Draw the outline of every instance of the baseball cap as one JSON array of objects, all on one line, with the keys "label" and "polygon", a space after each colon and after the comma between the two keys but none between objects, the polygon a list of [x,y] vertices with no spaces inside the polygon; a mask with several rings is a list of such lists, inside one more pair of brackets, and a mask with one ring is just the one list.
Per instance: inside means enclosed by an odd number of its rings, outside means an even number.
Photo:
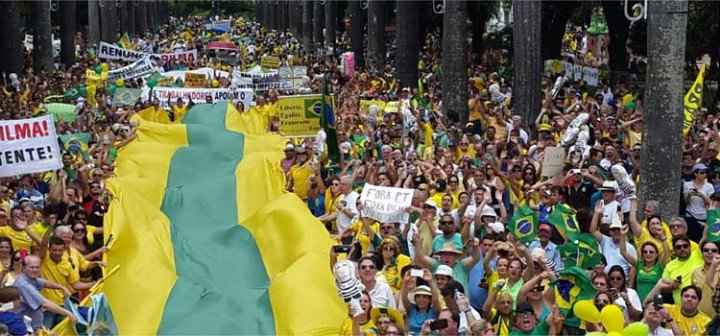
[{"label": "baseball cap", "polygon": [[698,163],[694,165],[692,170],[694,171],[692,172],[696,172],[701,170],[706,171],[708,169],[706,165],[702,163]]}]

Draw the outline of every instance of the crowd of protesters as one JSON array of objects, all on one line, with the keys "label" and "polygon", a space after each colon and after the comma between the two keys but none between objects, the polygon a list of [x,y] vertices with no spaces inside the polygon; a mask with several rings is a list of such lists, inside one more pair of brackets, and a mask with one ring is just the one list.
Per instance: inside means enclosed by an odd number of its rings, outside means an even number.
[{"label": "crowd of protesters", "polygon": [[[421,87],[400,87],[391,56],[382,70],[359,67],[349,76],[339,68],[338,58],[307,53],[291,33],[267,30],[252,21],[236,20],[226,37],[243,36],[237,51],[222,56],[206,49],[205,18],[173,19],[157,33],[131,39],[137,49],[156,53],[198,49],[198,60],[157,64],[165,71],[210,67],[219,71],[252,67],[264,55],[280,56],[281,61],[307,65],[310,91],[321,94],[325,82],[337,98],[335,116],[340,162],[329,162],[329,138],[323,130],[315,137],[288,141],[281,165],[287,176],[288,189],[302,199],[339,245],[349,245],[351,250],[331,249],[331,260],[351,260],[362,288],[361,311],[350,311],[340,333],[356,335],[442,334],[497,335],[554,335],[617,330],[574,309],[576,292],[586,289],[597,312],[610,304],[622,307],[622,327],[641,321],[651,335],[695,335],[713,333],[720,295],[716,293],[720,243],[706,237],[707,217],[720,199],[720,168],[716,111],[701,110],[683,148],[683,195],[678,217],[660,217],[657,201],[647,200],[641,210],[635,193],[642,142],[643,93],[626,83],[593,87],[571,81],[554,88],[555,78],[544,79],[542,108],[533,124],[525,125],[514,107],[507,53],[490,50],[469,68],[468,123],[458,123],[441,112],[439,33],[428,33],[418,66]],[[25,315],[32,329],[50,328],[71,313],[62,306],[67,295],[80,300],[99,279],[106,242],[103,238],[103,219],[110,197],[103,181],[112,175],[117,150],[134,138],[134,113],[160,103],[155,99],[130,106],[113,106],[111,91],[100,87],[93,98],[74,98],[76,121],[57,121],[57,134],[91,133],[87,148],[65,146],[62,170],[0,178],[0,279],[4,313],[0,317],[13,336],[26,334]],[[0,119],[23,119],[44,113],[48,96],[60,95],[85,81],[85,72],[101,64],[82,34],[77,35],[77,64],[48,73],[7,74],[0,97]],[[365,184],[414,189],[407,223],[382,223],[365,216],[360,192]],[[567,237],[548,218],[561,207],[573,208],[581,231],[592,236],[603,258],[589,268],[570,264],[559,252]],[[535,239],[527,243],[517,240],[507,226],[521,207],[531,208],[539,220]],[[293,93],[273,90],[255,93],[255,104],[246,112],[266,115],[270,130],[278,129],[277,97]],[[559,146],[567,149],[561,172],[544,177],[544,150]],[[180,117],[195,102],[178,100],[166,111],[172,119]],[[123,86],[137,89],[147,84],[142,78],[124,81]],[[347,34],[339,35],[335,57],[349,44]],[[230,78],[207,82],[212,87],[232,86]],[[398,110],[386,112],[382,103],[398,101]],[[619,178],[612,168],[621,167],[627,176]],[[109,62],[111,70],[129,62]]]}]

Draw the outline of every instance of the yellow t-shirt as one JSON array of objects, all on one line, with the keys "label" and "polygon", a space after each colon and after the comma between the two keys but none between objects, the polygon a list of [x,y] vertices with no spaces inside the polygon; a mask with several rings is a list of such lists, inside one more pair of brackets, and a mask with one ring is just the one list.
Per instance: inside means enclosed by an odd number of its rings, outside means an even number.
[{"label": "yellow t-shirt", "polygon": [[314,173],[308,162],[300,166],[295,166],[291,167],[289,173],[292,179],[293,183],[293,191],[303,200],[307,200],[309,188],[309,178]]},{"label": "yellow t-shirt", "polygon": [[[715,310],[712,305],[712,294],[714,291],[714,287],[715,286],[711,287],[706,280],[706,272],[702,267],[697,269],[693,273],[693,284],[701,289],[702,293],[703,293],[702,298],[699,304],[698,309],[705,314],[710,318],[714,318],[716,314]],[[720,274],[716,273],[713,283],[717,283]]]},{"label": "yellow t-shirt", "polygon": [[[368,319],[366,323],[360,326],[360,330],[363,335],[377,335],[378,331],[372,320]],[[352,319],[348,317],[343,322],[340,333],[339,335],[346,336],[353,336],[352,327]]]},{"label": "yellow t-shirt", "polygon": [[[353,219],[353,221],[349,229],[355,232],[355,239],[359,242],[361,247],[362,255],[366,255],[368,251],[370,244],[372,240],[372,237],[369,237],[363,228],[363,223],[359,218]],[[380,226],[378,222],[374,221],[370,224],[370,229],[375,233],[379,232]]]},{"label": "yellow t-shirt", "polygon": [[[636,238],[635,243],[635,247],[639,252],[642,246],[642,245],[649,241],[655,244],[658,249],[659,255],[661,255],[666,252],[668,253],[672,253],[672,251],[667,251],[664,243],[658,239],[654,238],[649,232],[646,226],[641,226],[641,230],[640,235]],[[670,239],[668,234],[666,239]]]},{"label": "yellow t-shirt", "polygon": [[492,307],[490,319],[488,320],[491,324],[493,328],[498,336],[508,336],[512,322],[509,318],[506,318],[498,314],[497,310]]},{"label": "yellow t-shirt", "polygon": [[712,319],[700,311],[695,316],[689,317],[684,316],[681,311],[680,305],[672,304],[674,305],[666,304],[664,306],[669,315],[671,316],[684,335],[705,335],[705,327]]},{"label": "yellow t-shirt", "polygon": [[391,288],[396,293],[401,289],[402,283],[402,279],[400,275],[401,270],[406,266],[411,264],[412,260],[407,256],[403,254],[399,254],[396,258],[394,263],[389,265],[385,265],[383,269],[382,273],[386,281]]},{"label": "yellow t-shirt", "polygon": [[28,251],[30,251],[33,241],[26,231],[18,231],[10,226],[2,226],[0,229],[0,236],[9,238],[11,240],[12,244],[14,250],[25,249]]},{"label": "yellow t-shirt", "polygon": [[174,116],[176,124],[177,123],[181,122],[184,118],[184,117],[188,110],[188,105],[174,105],[173,104],[172,109]]},{"label": "yellow t-shirt", "polygon": [[69,251],[69,255],[67,251],[65,254],[69,259],[70,263],[81,271],[85,271],[89,268],[90,262],[76,249],[70,246]]},{"label": "yellow t-shirt", "polygon": [[691,257],[684,261],[680,261],[679,259],[673,259],[666,265],[661,278],[667,281],[674,281],[679,275],[681,278],[681,284],[673,293],[674,302],[681,302],[681,297],[680,293],[681,289],[692,284],[693,272],[698,268],[702,268],[704,263],[702,260],[699,262]]},{"label": "yellow t-shirt", "polygon": [[34,223],[30,225],[30,229],[33,233],[39,237],[43,237],[49,229],[47,225],[44,224],[46,223],[40,222],[34,222]]},{"label": "yellow t-shirt", "polygon": [[[46,252],[45,258],[43,260],[41,266],[41,273],[43,278],[54,282],[68,288],[72,288],[72,284],[78,282],[80,278],[79,269],[69,261],[67,254],[64,254],[59,262],[53,261],[50,257],[49,252]],[[44,288],[42,291],[43,296],[44,296],[53,302],[61,305],[64,300],[64,292],[61,290]]]}]

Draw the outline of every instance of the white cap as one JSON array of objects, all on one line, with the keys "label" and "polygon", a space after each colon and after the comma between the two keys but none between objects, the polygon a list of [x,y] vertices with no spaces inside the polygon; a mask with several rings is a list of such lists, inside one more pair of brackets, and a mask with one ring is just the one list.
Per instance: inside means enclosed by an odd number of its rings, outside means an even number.
[{"label": "white cap", "polygon": [[505,231],[504,224],[500,222],[493,222],[495,223],[490,223],[488,226],[489,231],[493,232],[494,233],[504,233]]},{"label": "white cap", "polygon": [[435,273],[435,275],[441,275],[448,276],[452,278],[454,278],[453,273],[453,269],[446,265],[439,265],[436,270]]}]

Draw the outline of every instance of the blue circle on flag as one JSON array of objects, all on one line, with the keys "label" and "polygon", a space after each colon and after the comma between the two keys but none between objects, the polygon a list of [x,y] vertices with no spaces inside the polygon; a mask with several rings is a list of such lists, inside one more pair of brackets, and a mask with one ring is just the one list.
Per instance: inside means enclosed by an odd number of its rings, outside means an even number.
[{"label": "blue circle on flag", "polygon": [[710,226],[709,231],[711,233],[716,234],[720,232],[720,223],[715,223]]},{"label": "blue circle on flag", "polygon": [[517,232],[524,235],[530,233],[532,230],[532,224],[527,220],[522,220],[518,223],[517,228]]},{"label": "blue circle on flag", "polygon": [[566,223],[565,223],[567,227],[573,230],[577,230],[577,227],[575,221],[570,217],[569,217],[566,219]]}]

